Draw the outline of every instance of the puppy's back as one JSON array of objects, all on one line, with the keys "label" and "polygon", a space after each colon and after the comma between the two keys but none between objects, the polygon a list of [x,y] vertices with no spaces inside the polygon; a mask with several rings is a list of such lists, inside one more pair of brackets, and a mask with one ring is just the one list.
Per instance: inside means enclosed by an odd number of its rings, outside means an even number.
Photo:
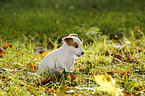
[{"label": "puppy's back", "polygon": [[48,69],[54,68],[54,64],[56,57],[57,50],[53,50],[53,51],[47,54],[42,60],[38,67],[38,72],[41,73],[47,69],[50,68]]}]

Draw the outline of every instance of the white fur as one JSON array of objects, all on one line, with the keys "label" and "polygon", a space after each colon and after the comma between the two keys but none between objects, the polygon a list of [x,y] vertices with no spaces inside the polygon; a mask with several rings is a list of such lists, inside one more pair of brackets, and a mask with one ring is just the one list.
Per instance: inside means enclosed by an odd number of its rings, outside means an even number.
[{"label": "white fur", "polygon": [[58,49],[54,50],[45,56],[41,62],[38,67],[38,72],[41,73],[47,70],[47,69],[60,72],[61,71],[63,70],[61,69],[65,69],[66,72],[73,72],[74,70],[74,64],[76,55],[80,55],[79,56],[85,51],[82,49],[82,44],[80,40],[78,40],[80,39],[74,36],[71,36],[72,39],[73,37],[73,42],[76,42],[78,44],[78,48],[76,48],[73,46],[68,46],[66,42],[62,39],[63,41],[63,45]]}]

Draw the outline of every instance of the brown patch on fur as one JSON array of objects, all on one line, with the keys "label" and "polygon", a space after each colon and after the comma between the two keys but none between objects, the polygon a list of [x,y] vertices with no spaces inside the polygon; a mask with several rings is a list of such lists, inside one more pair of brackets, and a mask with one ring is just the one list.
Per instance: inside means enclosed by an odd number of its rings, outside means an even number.
[{"label": "brown patch on fur", "polygon": [[75,42],[73,42],[73,38],[72,38],[68,36],[67,38],[66,36],[63,40],[68,44],[66,45],[75,47],[75,46],[79,44]]},{"label": "brown patch on fur", "polygon": [[79,44],[75,42],[73,43],[73,47],[74,47]]},{"label": "brown patch on fur", "polygon": [[70,34],[69,37],[73,36],[78,37],[78,35],[76,34]]},{"label": "brown patch on fur", "polygon": [[72,46],[73,44],[73,38],[72,38],[68,36],[69,37],[65,37],[63,40],[67,43],[68,46]]}]

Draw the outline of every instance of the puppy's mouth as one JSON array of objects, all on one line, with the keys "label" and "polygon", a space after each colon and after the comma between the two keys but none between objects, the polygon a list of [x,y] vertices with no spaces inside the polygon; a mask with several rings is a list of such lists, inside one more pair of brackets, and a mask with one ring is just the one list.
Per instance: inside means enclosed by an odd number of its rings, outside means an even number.
[{"label": "puppy's mouth", "polygon": [[81,57],[82,54],[83,56],[84,52],[83,52],[79,55],[76,56]]}]

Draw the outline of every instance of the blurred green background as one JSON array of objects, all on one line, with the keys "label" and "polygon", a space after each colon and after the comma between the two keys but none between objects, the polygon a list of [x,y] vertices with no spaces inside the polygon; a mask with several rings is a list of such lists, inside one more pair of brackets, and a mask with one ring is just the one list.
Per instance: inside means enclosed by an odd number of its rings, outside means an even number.
[{"label": "blurred green background", "polygon": [[20,37],[24,34],[26,36],[30,36],[28,35],[34,36],[37,34],[42,34],[46,35],[50,38],[54,38],[59,36],[62,37],[67,35],[71,33],[76,33],[80,35],[85,34],[87,31],[84,30],[88,30],[92,27],[96,27],[99,28],[102,33],[107,35],[111,33],[122,33],[126,36],[130,36],[130,30],[134,30],[134,33],[138,31],[135,29],[140,29],[141,31],[145,33],[144,31],[145,21],[145,1],[143,0],[0,0],[0,34],[2,38],[16,38]]}]

